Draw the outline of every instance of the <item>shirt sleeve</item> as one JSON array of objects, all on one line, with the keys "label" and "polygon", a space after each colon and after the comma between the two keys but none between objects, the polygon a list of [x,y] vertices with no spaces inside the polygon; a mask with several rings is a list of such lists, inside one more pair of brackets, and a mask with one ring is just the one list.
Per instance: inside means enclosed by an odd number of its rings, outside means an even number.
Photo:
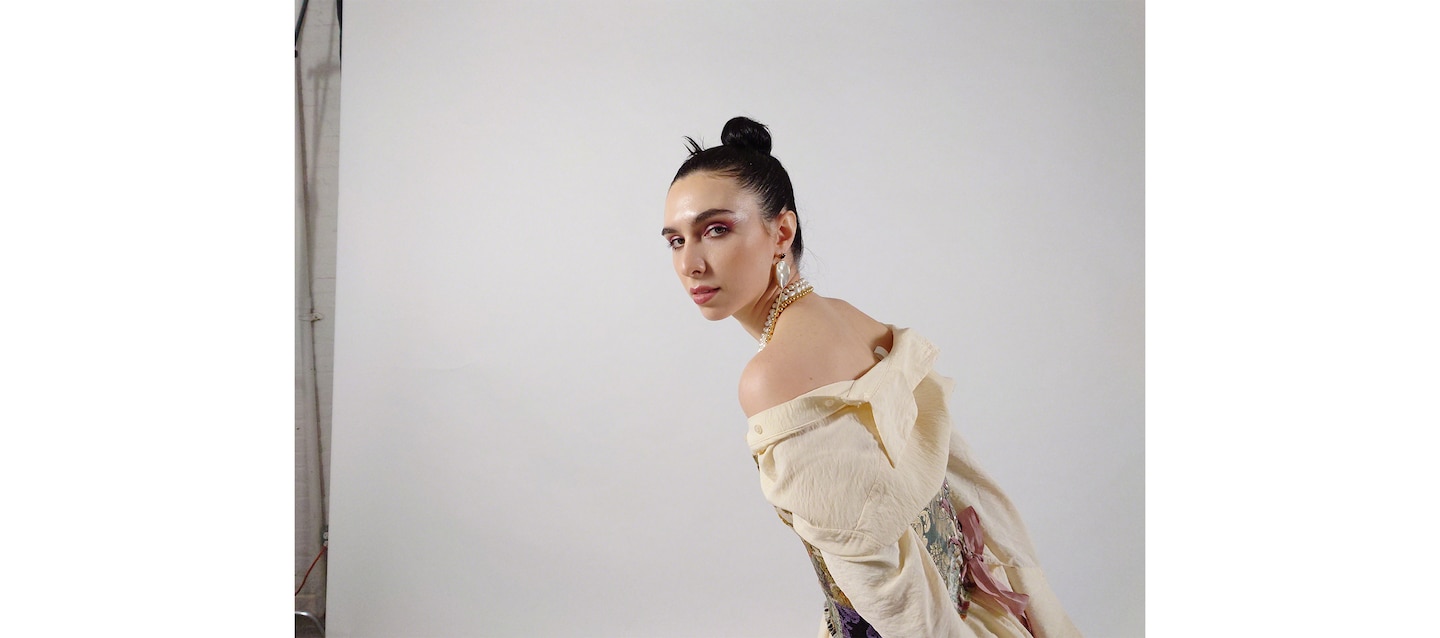
[{"label": "shirt sleeve", "polygon": [[879,401],[852,401],[756,454],[764,493],[772,504],[791,513],[793,530],[820,551],[830,574],[860,615],[885,636],[970,636],[943,587],[937,571],[910,524],[937,493],[945,477],[949,448],[950,421],[943,402],[944,388],[933,378],[904,394],[891,393]]},{"label": "shirt sleeve", "polygon": [[923,636],[946,637],[974,635],[964,625],[948,596],[941,586],[933,564],[912,531],[908,530],[896,541],[869,555],[853,556],[834,554],[821,550],[827,568],[836,584],[847,596],[857,612],[883,636]]}]

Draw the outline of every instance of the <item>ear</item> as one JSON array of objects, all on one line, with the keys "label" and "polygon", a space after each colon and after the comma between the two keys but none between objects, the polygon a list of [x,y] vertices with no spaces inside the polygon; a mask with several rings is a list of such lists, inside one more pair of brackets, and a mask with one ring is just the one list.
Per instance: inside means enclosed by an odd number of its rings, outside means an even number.
[{"label": "ear", "polygon": [[790,250],[790,246],[794,239],[797,227],[797,215],[793,210],[785,209],[776,217],[775,222],[777,230],[776,245],[776,250],[780,253],[789,254]]}]

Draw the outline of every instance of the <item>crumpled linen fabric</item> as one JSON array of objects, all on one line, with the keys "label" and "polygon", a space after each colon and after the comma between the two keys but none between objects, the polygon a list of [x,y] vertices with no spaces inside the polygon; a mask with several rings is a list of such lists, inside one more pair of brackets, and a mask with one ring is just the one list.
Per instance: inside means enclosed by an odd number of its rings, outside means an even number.
[{"label": "crumpled linen fabric", "polygon": [[[973,507],[984,529],[984,563],[998,584],[1029,597],[1026,611],[1036,638],[1080,637],[1046,581],[1027,531],[1012,502],[977,464],[964,440],[953,432],[947,402],[954,383],[933,370],[938,348],[911,329],[892,327],[893,348],[859,379],[828,384],[749,417],[747,437],[759,471],[762,493],[803,541],[817,550],[836,587],[880,636],[895,638],[926,637],[1030,637],[1018,618],[978,597],[963,619],[912,522],[947,482],[955,510]],[[820,636],[832,635],[822,619]]]}]

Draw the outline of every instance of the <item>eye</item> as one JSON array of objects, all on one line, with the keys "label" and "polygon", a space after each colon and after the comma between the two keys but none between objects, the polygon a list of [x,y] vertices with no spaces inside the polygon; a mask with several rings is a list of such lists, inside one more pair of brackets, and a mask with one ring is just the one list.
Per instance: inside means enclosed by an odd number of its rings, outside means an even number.
[{"label": "eye", "polygon": [[677,235],[669,237],[666,241],[669,246],[672,250],[677,249],[683,242],[683,238]]},{"label": "eye", "polygon": [[730,228],[728,226],[721,224],[713,224],[705,230],[707,234],[713,237],[717,237],[730,232]]}]

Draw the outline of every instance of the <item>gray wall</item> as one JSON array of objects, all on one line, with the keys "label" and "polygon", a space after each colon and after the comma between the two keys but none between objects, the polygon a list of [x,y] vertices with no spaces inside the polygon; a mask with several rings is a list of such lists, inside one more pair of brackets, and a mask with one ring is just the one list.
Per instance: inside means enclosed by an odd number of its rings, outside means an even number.
[{"label": "gray wall", "polygon": [[813,636],[822,598],[802,548],[760,496],[735,395],[737,375],[755,346],[736,324],[704,322],[681,289],[658,233],[667,181],[683,158],[683,134],[715,143],[726,118],[745,113],[772,127],[776,154],[792,172],[807,240],[805,271],[822,295],[843,297],[882,321],[913,327],[940,346],[939,371],[956,379],[955,423],[1024,514],[1057,593],[1081,629],[1092,637],[1143,635],[1143,6],[1138,2],[831,3],[529,3],[351,1],[346,7],[335,336],[329,612],[332,636]]},{"label": "gray wall", "polygon": [[334,0],[310,0],[297,49],[296,176],[295,276],[296,360],[295,409],[296,413],[295,444],[294,583],[301,588],[295,599],[295,610],[324,616],[327,560],[321,553],[326,524],[334,348],[336,229],[337,219],[340,105],[340,32]]}]

